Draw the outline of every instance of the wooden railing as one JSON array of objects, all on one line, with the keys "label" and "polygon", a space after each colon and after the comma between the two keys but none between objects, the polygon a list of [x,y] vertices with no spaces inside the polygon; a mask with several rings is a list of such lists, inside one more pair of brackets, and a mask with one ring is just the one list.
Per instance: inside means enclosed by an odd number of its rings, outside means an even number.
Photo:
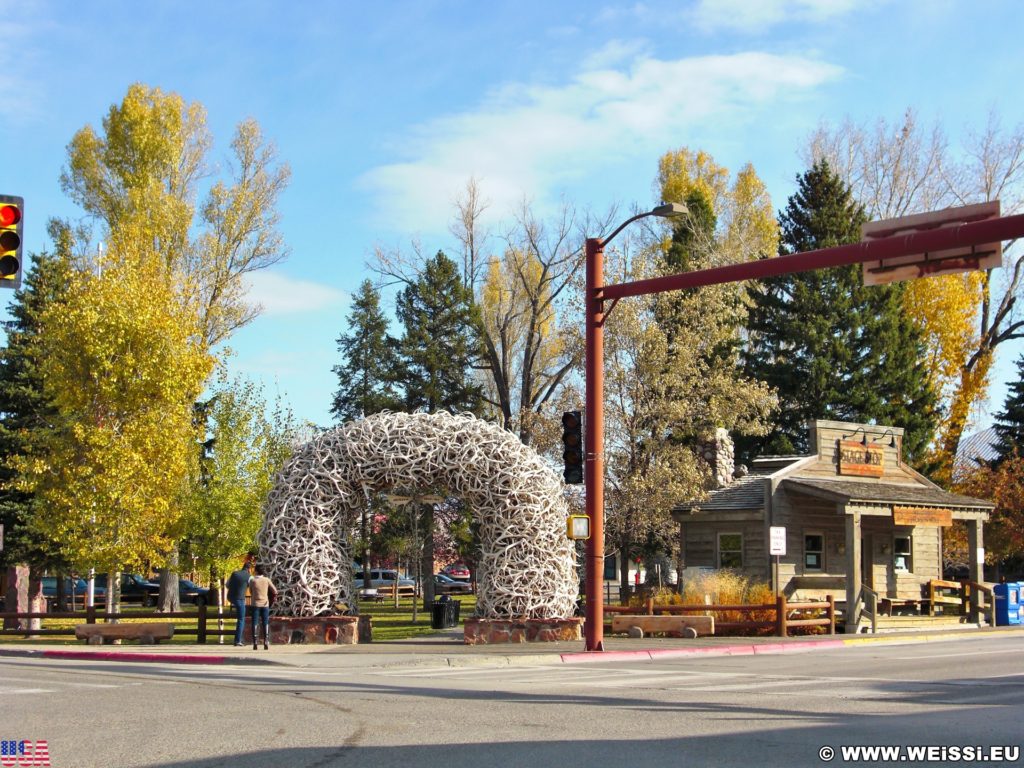
[{"label": "wooden railing", "polygon": [[[963,583],[962,601],[965,615],[970,616],[971,620],[979,622],[983,615],[990,626],[996,626],[995,606],[995,599],[992,585],[968,581]],[[972,594],[976,596],[975,601],[972,602]]]},{"label": "wooden railing", "polygon": [[869,615],[871,622],[871,631],[873,635],[877,632],[878,608],[878,593],[869,587],[862,584],[861,589],[861,595],[856,604],[854,612],[851,616],[856,616],[856,609],[860,608],[861,614]]},{"label": "wooden railing", "polygon": [[[176,619],[195,620],[196,626],[180,626],[175,622],[175,635],[196,635],[196,643],[205,644],[210,636],[234,636],[234,614],[229,610],[222,614],[216,613],[216,609],[201,605],[196,612],[155,612],[109,613],[89,606],[84,611],[68,612],[0,612],[0,621],[11,619],[24,622],[25,626],[11,629],[0,629],[0,636],[20,635],[25,637],[48,636],[75,636],[75,626],[52,628],[43,626],[46,621],[75,619],[77,624],[94,624],[98,621],[109,621],[147,619],[172,620]],[[40,627],[36,629],[31,628],[32,620],[40,620]],[[231,622],[230,629],[222,628],[217,622]]]},{"label": "wooden railing", "polygon": [[[825,601],[807,602],[789,602],[784,595],[779,595],[775,604],[738,605],[677,605],[655,604],[653,599],[648,599],[643,609],[627,606],[605,606],[603,610],[605,614],[639,615],[644,609],[646,615],[679,614],[702,615],[732,612],[749,615],[755,613],[772,613],[774,618],[768,620],[749,619],[741,621],[723,621],[715,620],[715,631],[728,630],[773,629],[778,637],[788,637],[790,627],[826,627],[829,634],[835,634],[836,617],[834,596],[828,595]],[[808,618],[807,613],[826,613],[823,617]]]}]

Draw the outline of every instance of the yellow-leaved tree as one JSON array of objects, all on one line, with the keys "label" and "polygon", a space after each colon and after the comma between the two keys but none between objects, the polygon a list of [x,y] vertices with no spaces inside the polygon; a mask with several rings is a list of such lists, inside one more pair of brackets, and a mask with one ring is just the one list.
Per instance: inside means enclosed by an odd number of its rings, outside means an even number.
[{"label": "yellow-leaved tree", "polygon": [[[196,102],[187,103],[180,95],[138,83],[131,85],[121,103],[110,106],[99,131],[88,125],[77,132],[69,143],[67,164],[61,175],[62,188],[99,224],[99,236],[112,253],[131,252],[161,264],[179,305],[194,315],[195,339],[202,350],[215,350],[236,330],[251,321],[260,310],[246,301],[245,274],[274,265],[288,254],[277,228],[277,202],[291,175],[287,165],[278,163],[274,145],[265,142],[255,120],[240,122],[230,143],[232,157],[225,165],[226,177],[216,178],[208,158],[214,143],[206,125],[205,108]],[[161,578],[160,609],[169,611],[179,608],[176,568],[179,551],[174,543],[156,563],[167,566]],[[200,185],[214,176],[205,197],[199,198]]]},{"label": "yellow-leaved tree", "polygon": [[197,460],[191,408],[212,368],[194,309],[181,301],[177,288],[180,276],[167,270],[150,249],[121,246],[73,267],[65,297],[49,306],[42,317],[40,365],[45,395],[57,413],[52,430],[44,434],[43,443],[20,467],[22,486],[36,498],[32,524],[38,534],[56,542],[71,565],[112,573],[162,560],[173,542],[191,464]]}]

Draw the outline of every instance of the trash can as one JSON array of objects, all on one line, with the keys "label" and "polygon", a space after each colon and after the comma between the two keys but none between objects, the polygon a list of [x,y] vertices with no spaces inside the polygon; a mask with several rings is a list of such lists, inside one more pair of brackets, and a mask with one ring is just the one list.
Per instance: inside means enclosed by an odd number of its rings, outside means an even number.
[{"label": "trash can", "polygon": [[458,601],[446,600],[437,600],[432,603],[431,626],[434,629],[443,629],[456,627],[458,622],[460,604]]},{"label": "trash can", "polygon": [[1000,626],[1015,625],[1020,625],[1022,620],[1021,589],[1021,582],[1011,582],[1003,584],[998,584],[993,587],[993,593],[995,604],[996,624]]}]

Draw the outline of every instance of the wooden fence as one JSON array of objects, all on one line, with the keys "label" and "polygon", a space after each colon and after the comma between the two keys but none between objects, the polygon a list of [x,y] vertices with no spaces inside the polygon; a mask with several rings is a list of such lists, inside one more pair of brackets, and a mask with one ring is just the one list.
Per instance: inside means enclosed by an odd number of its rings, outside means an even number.
[{"label": "wooden fence", "polygon": [[[107,621],[149,619],[166,621],[177,620],[196,620],[196,626],[181,626],[175,621],[175,635],[196,635],[196,643],[205,644],[209,637],[226,636],[233,637],[235,616],[229,609],[219,615],[214,608],[200,605],[197,612],[156,612],[108,613],[91,606],[77,612],[26,612],[22,613],[0,612],[0,621],[16,620],[24,623],[22,627],[0,629],[0,636],[42,637],[47,636],[75,636],[75,627],[45,628],[46,620],[77,620],[76,624],[94,624],[98,621]],[[40,620],[41,626],[37,629],[30,628],[32,620]],[[218,622],[230,622],[230,629],[220,627]]]},{"label": "wooden fence", "polygon": [[[809,602],[789,602],[784,595],[779,595],[774,604],[740,605],[678,605],[656,604],[649,598],[642,614],[640,609],[628,606],[604,606],[604,614],[646,615],[682,614],[701,615],[728,613],[741,613],[749,617],[744,621],[719,621],[716,615],[715,626],[716,635],[720,630],[743,630],[772,629],[778,637],[788,637],[790,628],[825,627],[830,635],[835,635],[836,621],[835,600],[830,594],[825,601]],[[749,616],[756,613],[772,614],[772,619],[754,619]],[[825,616],[817,616],[823,612]]]}]

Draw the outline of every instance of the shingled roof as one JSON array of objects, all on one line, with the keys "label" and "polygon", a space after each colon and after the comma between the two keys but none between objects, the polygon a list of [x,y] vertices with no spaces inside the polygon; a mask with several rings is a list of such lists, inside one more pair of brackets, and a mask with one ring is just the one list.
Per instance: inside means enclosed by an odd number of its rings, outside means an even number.
[{"label": "shingled roof", "polygon": [[863,482],[847,480],[834,480],[799,478],[791,478],[783,481],[782,485],[786,490],[831,499],[843,503],[855,502],[917,504],[930,506],[953,507],[990,511],[996,506],[992,502],[948,492],[934,487],[912,484]]},{"label": "shingled roof", "polygon": [[710,512],[715,511],[742,510],[758,510],[764,508],[764,484],[767,476],[763,474],[754,474],[736,480],[729,485],[711,492],[705,501],[686,501],[675,506],[672,511],[690,511],[697,510]]}]

